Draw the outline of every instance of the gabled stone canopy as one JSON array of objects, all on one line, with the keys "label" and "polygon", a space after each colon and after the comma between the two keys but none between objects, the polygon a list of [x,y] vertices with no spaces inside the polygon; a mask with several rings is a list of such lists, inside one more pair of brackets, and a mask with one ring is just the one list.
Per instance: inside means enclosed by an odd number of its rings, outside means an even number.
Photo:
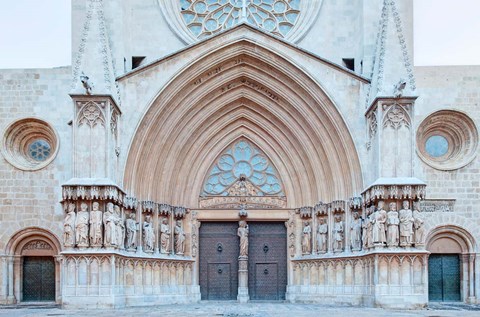
[{"label": "gabled stone canopy", "polygon": [[[278,47],[268,48],[257,44],[247,38],[249,33],[260,32],[242,24],[236,31],[242,28],[243,36],[219,47],[213,45],[206,53],[198,43],[198,52],[194,46],[165,60],[152,63],[135,72],[120,78],[126,85],[136,81],[130,76],[139,76],[138,80],[148,80],[147,72],[152,76],[162,71],[162,64],[173,62],[177,58],[188,58],[197,53],[196,61],[185,70],[181,70],[164,88],[158,87],[160,93],[152,100],[139,124],[129,149],[125,169],[124,185],[126,190],[141,198],[178,203],[193,207],[197,205],[204,179],[212,163],[225,147],[240,138],[249,139],[265,152],[284,179],[285,192],[289,207],[312,204],[320,200],[344,199],[360,192],[363,185],[360,165],[356,149],[348,128],[337,107],[321,87],[304,70],[297,67],[277,53],[285,43],[276,39]],[[362,82],[366,80],[338,66],[318,59],[319,63],[326,63],[332,72],[342,73]],[[234,31],[229,31],[209,40],[215,42],[221,36]]]}]

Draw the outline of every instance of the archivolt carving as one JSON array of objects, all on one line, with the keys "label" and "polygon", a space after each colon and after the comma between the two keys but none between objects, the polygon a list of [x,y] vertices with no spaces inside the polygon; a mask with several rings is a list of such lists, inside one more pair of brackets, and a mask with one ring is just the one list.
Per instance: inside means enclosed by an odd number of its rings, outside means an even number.
[{"label": "archivolt carving", "polygon": [[[242,138],[250,140],[266,153],[280,175],[286,175],[288,182],[282,182],[289,206],[296,207],[309,203],[319,196],[331,200],[352,195],[362,187],[360,167],[355,147],[348,129],[336,108],[316,83],[299,69],[272,52],[245,40],[226,46],[222,49],[203,58],[173,79],[155,100],[145,114],[133,139],[125,168],[125,188],[141,196],[150,197],[158,201],[168,201],[193,207],[197,204],[207,207],[215,203],[200,199],[206,175],[217,155],[234,142]],[[278,96],[278,101],[271,98],[265,91],[242,84],[222,92],[221,88],[237,82],[241,83],[243,79],[257,83]],[[222,76],[207,75],[217,70],[222,72]],[[238,203],[225,200],[225,204]],[[192,190],[176,190],[187,187]]]}]

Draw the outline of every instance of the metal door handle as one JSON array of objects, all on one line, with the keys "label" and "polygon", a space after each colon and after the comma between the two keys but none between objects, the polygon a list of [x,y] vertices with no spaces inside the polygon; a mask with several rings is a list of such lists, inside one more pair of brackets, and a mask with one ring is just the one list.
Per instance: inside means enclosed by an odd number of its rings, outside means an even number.
[{"label": "metal door handle", "polygon": [[222,252],[223,251],[223,247],[221,243],[218,243],[217,246],[217,250],[218,252]]},{"label": "metal door handle", "polygon": [[265,269],[264,272],[265,276],[266,275],[269,273],[268,269]]},{"label": "metal door handle", "polygon": [[218,273],[221,274],[222,274],[223,270],[222,272],[222,269],[218,269]]},{"label": "metal door handle", "polygon": [[265,244],[263,248],[264,253],[266,253],[270,250],[269,249],[268,245]]}]

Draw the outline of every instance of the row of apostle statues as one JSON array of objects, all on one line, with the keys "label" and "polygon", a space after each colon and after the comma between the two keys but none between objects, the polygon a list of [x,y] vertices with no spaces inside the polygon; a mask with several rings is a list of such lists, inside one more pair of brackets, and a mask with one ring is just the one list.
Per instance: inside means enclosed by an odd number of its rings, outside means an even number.
[{"label": "row of apostle statues", "polygon": [[[63,237],[65,247],[74,248],[72,247],[85,248],[91,247],[96,248],[102,247],[124,249],[131,251],[136,251],[139,238],[139,224],[134,213],[123,216],[120,207],[111,203],[107,203],[105,212],[101,211],[99,202],[93,202],[91,212],[86,202],[80,203],[80,210],[76,212],[76,205],[70,202],[67,207],[67,212],[64,221],[64,232]],[[185,249],[186,235],[184,231],[181,219],[176,220],[173,230],[174,245],[172,250],[170,240],[172,235],[168,219],[165,217],[160,220],[159,233],[160,240],[159,243],[160,252],[166,254],[174,253],[178,255],[185,255]],[[142,243],[143,251],[148,252],[154,252],[155,246],[155,231],[151,215],[145,215],[142,227],[143,239]]]},{"label": "row of apostle statues", "polygon": [[[345,232],[347,228],[350,230],[349,243],[349,250],[356,251],[364,250],[375,247],[420,247],[424,246],[425,234],[424,221],[421,215],[419,207],[419,202],[413,202],[413,211],[410,207],[410,202],[406,200],[402,202],[402,209],[397,211],[397,202],[390,202],[388,211],[385,210],[385,202],[380,200],[377,204],[366,208],[363,219],[358,211],[353,211],[348,228],[345,224],[343,213],[337,213],[333,215],[333,226],[331,235],[333,252],[341,252],[345,251]],[[327,216],[320,216],[316,225],[316,246],[314,251],[312,247],[312,236],[313,232],[310,220],[303,220],[303,226],[301,243],[303,255],[308,255],[314,253],[321,254],[329,251],[329,228]]]}]

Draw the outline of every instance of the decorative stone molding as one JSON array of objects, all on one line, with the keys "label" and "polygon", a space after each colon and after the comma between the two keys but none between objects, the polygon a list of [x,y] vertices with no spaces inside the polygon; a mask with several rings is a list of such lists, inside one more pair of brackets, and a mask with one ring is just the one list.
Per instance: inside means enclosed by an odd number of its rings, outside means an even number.
[{"label": "decorative stone molding", "polygon": [[[275,36],[285,39],[294,43],[300,41],[303,37],[310,29],[318,16],[323,0],[308,1],[306,0],[296,1],[298,7],[291,7],[291,0],[281,0],[277,1],[277,7],[273,7],[268,4],[264,6],[263,1],[249,1],[235,0],[228,2],[211,3],[207,6],[206,2],[187,0],[183,1],[173,0],[158,0],[158,3],[165,18],[168,22],[171,28],[177,35],[182,40],[187,44],[189,44],[235,26],[242,23],[246,23],[256,28],[261,28],[265,32],[269,32]],[[239,15],[230,19],[226,18],[224,22],[220,23],[212,16],[220,11],[218,10],[226,10],[224,14],[230,17],[229,13],[234,13]],[[263,22],[257,21],[251,14],[251,10],[260,10],[265,17]],[[287,12],[297,17],[293,20],[283,17]],[[219,8],[212,11],[209,10],[209,5],[214,5]],[[205,24],[196,20],[200,18]],[[221,8],[220,3],[224,4],[226,6]]]},{"label": "decorative stone molding", "polygon": [[44,241],[39,240],[35,240],[30,242],[28,242],[24,247],[23,245],[22,251],[29,250],[53,250],[52,246],[48,243]]},{"label": "decorative stone molding", "polygon": [[300,207],[302,208],[298,208],[296,211],[300,216],[302,218],[311,218],[313,213],[314,208],[312,207]]},{"label": "decorative stone molding", "polygon": [[215,196],[211,197],[199,197],[199,207],[202,208],[227,209],[238,209],[242,208],[242,206],[246,209],[265,209],[286,208],[287,204],[286,197],[260,196],[247,196],[243,197],[239,196]]},{"label": "decorative stone molding", "polygon": [[445,198],[444,200],[438,199],[428,199],[420,201],[420,211],[429,213],[432,212],[441,212],[439,213],[448,212],[454,212],[455,199],[446,200]]},{"label": "decorative stone molding", "polygon": [[[479,139],[477,127],[472,119],[467,115],[461,112],[452,110],[440,110],[429,115],[422,121],[417,130],[416,140],[417,144],[417,154],[426,164],[436,169],[443,170],[453,170],[461,168],[468,164],[476,157]],[[440,138],[443,144],[431,144],[427,147],[427,142],[432,141],[432,138]],[[442,145],[445,148],[437,148]]]},{"label": "decorative stone molding", "polygon": [[100,200],[111,201],[117,204],[123,205],[126,196],[122,189],[117,186],[113,184],[109,184],[103,185],[99,184],[93,185],[84,185],[83,182],[75,184],[75,179],[71,179],[67,184],[62,185],[62,197],[64,201],[91,200]]},{"label": "decorative stone molding", "polygon": [[379,200],[388,199],[408,199],[413,200],[424,199],[426,194],[426,184],[420,184],[415,184],[388,185],[374,185],[370,187],[362,193],[362,197],[365,205],[369,205],[374,204]]},{"label": "decorative stone molding", "polygon": [[10,164],[19,169],[26,171],[34,171],[45,167],[51,163],[56,157],[59,147],[59,139],[56,131],[49,123],[37,118],[25,118],[13,122],[6,128],[3,134],[3,140],[1,150],[4,157]]}]

